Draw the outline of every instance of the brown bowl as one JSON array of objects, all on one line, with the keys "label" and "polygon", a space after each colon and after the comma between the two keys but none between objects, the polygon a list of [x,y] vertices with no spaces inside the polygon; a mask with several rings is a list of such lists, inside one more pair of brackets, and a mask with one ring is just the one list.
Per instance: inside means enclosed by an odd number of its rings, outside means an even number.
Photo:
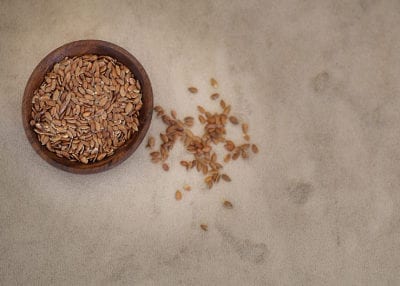
[{"label": "brown bowl", "polygon": [[[128,158],[138,147],[143,140],[149,128],[152,119],[153,101],[153,97],[151,84],[146,72],[137,59],[124,49],[114,44],[108,42],[97,40],[82,40],[66,44],[56,49],[47,55],[36,67],[32,73],[27,83],[24,93],[22,104],[22,114],[23,124],[27,138],[37,153],[47,162],[56,167],[69,172],[83,174],[89,174],[104,171],[113,167],[119,164]],[[142,99],[143,105],[138,119],[140,124],[139,129],[124,145],[117,149],[113,155],[102,160],[87,164],[71,161],[65,158],[60,158],[54,153],[49,151],[46,147],[41,145],[36,134],[30,125],[32,106],[32,99],[34,91],[40,86],[44,79],[45,74],[51,70],[54,64],[60,61],[66,57],[80,56],[78,55],[93,54],[110,56],[116,59],[130,69],[137,79],[140,81],[142,89]]]}]

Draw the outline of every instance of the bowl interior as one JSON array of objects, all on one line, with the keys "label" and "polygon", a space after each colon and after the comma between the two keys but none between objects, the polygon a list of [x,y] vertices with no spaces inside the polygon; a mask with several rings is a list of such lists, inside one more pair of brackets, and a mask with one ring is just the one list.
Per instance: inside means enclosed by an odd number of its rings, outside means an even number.
[{"label": "bowl interior", "polygon": [[[70,172],[85,174],[94,173],[106,170],[122,162],[130,156],[137,148],[143,140],[149,128],[152,116],[153,104],[153,95],[150,81],[143,67],[135,57],[125,50],[120,47],[108,42],[96,40],[83,40],[66,44],[48,54],[38,65],[34,70],[29,79],[24,92],[22,107],[23,125],[28,139],[35,150],[43,159],[54,166]],[[134,133],[132,137],[122,146],[115,151],[115,154],[102,160],[87,164],[83,164],[79,162],[74,162],[67,159],[58,157],[55,153],[49,151],[46,147],[41,145],[36,134],[31,127],[29,123],[31,119],[32,103],[33,94],[43,81],[45,74],[51,70],[55,63],[59,62],[67,56],[70,57],[83,55],[85,54],[107,55],[116,59],[129,68],[134,75],[140,82],[142,90],[142,99],[143,105],[138,118],[140,124],[139,131]]]}]

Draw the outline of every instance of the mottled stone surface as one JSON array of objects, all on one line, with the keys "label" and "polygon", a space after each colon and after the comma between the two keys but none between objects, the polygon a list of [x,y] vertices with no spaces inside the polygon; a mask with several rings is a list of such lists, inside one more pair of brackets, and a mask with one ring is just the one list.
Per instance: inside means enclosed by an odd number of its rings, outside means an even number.
[{"label": "mottled stone surface", "polygon": [[[313,1],[0,1],[0,285],[400,285],[400,124],[400,2],[395,0]],[[224,168],[233,180],[208,191],[197,174],[187,173],[179,164],[182,147],[178,146],[173,150],[168,174],[151,163],[143,144],[124,164],[102,174],[82,176],[67,173],[50,166],[35,154],[25,137],[21,121],[21,99],[26,82],[35,65],[51,50],[65,43],[80,39],[101,39],[113,42],[127,49],[142,62],[152,80],[156,103],[175,110],[181,115],[194,114],[197,103],[214,110],[208,78],[213,77],[219,80],[221,96],[231,103],[235,115],[249,123],[252,140],[259,144],[260,153],[246,161],[238,161]],[[175,189],[189,182],[193,190],[178,203],[174,198]],[[155,119],[149,132],[157,136],[163,125]],[[190,84],[199,87],[198,95],[189,95],[186,89]],[[224,209],[221,203],[226,198],[234,204],[233,210]],[[200,230],[199,223],[208,223],[208,233]],[[231,128],[234,138],[241,135]]]}]

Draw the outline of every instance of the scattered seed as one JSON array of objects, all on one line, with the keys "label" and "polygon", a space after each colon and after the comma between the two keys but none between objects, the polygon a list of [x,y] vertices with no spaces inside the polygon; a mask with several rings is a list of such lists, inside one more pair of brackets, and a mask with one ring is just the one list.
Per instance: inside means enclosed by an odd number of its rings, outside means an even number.
[{"label": "scattered seed", "polygon": [[232,141],[228,140],[227,140],[224,146],[227,151],[233,151],[235,149],[235,145]]},{"label": "scattered seed", "polygon": [[258,153],[259,151],[257,145],[253,144],[252,144],[251,148],[253,153]]},{"label": "scattered seed", "polygon": [[235,125],[239,124],[239,120],[234,116],[230,116],[229,119],[230,122]]},{"label": "scattered seed", "polygon": [[162,167],[164,171],[168,171],[169,169],[169,165],[167,163],[163,163],[162,166]]},{"label": "scattered seed", "polygon": [[160,152],[156,151],[154,151],[150,153],[150,156],[153,157],[160,157]]},{"label": "scattered seed", "polygon": [[189,92],[190,92],[194,94],[198,92],[198,89],[195,87],[190,87],[188,88]]},{"label": "scattered seed", "polygon": [[171,114],[172,118],[176,119],[177,118],[177,114],[175,110],[171,110]]},{"label": "scattered seed", "polygon": [[178,189],[175,193],[175,198],[178,202],[179,201],[182,199],[182,194]]},{"label": "scattered seed", "polygon": [[238,159],[241,153],[240,150],[236,150],[236,152],[235,150],[232,156],[232,160],[234,160]]},{"label": "scattered seed", "polygon": [[[231,178],[226,174],[221,174],[222,164],[218,161],[218,157],[213,146],[222,143],[225,149],[229,152],[223,158],[223,162],[228,163],[231,159],[236,160],[241,156],[248,159],[248,154],[251,143],[237,145],[231,140],[225,139],[226,131],[225,127],[228,121],[235,125],[240,123],[238,119],[234,116],[230,116],[231,109],[231,105],[226,104],[223,99],[219,103],[223,112],[209,112],[202,106],[196,106],[199,113],[198,118],[204,129],[204,133],[199,135],[194,134],[190,129],[193,125],[194,121],[194,117],[188,116],[184,117],[183,120],[178,119],[176,112],[172,110],[169,117],[162,107],[156,105],[155,110],[157,114],[167,126],[165,132],[160,134],[161,139],[160,150],[159,154],[152,154],[152,161],[163,162],[162,166],[168,165],[164,162],[168,158],[169,152],[177,141],[182,141],[187,152],[192,155],[194,160],[185,160],[179,162],[188,171],[194,168],[200,173],[204,175],[204,181],[208,188],[212,188],[214,184],[218,183],[221,179],[227,182],[231,182]],[[248,128],[248,124],[242,124],[243,135],[247,142],[251,137],[247,134]],[[219,94],[215,93],[211,95],[212,100],[219,98]],[[185,184],[182,190],[187,191],[191,190],[190,186]],[[177,190],[177,196],[181,199],[182,193]],[[227,202],[228,209],[233,206]]]},{"label": "scattered seed", "polygon": [[227,153],[229,154],[226,154],[224,158],[224,162],[227,163],[229,162],[231,158],[231,154]]},{"label": "scattered seed", "polygon": [[189,127],[193,126],[194,122],[194,118],[190,116],[186,117],[185,116],[184,121],[185,125]]},{"label": "scattered seed", "polygon": [[244,123],[242,125],[242,129],[243,133],[246,133],[244,134],[248,133],[248,124]]},{"label": "scattered seed", "polygon": [[214,88],[218,88],[218,83],[216,79],[212,78],[211,77],[210,82],[211,86]]},{"label": "scattered seed", "polygon": [[204,231],[208,231],[208,225],[206,224],[200,224],[200,228]]},{"label": "scattered seed", "polygon": [[198,111],[201,113],[205,113],[206,112],[204,108],[201,106],[197,106]]},{"label": "scattered seed", "polygon": [[168,136],[166,134],[160,133],[160,137],[162,141],[162,142],[167,143],[169,140]]},{"label": "scattered seed", "polygon": [[233,207],[232,203],[229,201],[226,200],[223,202],[223,206],[228,209],[232,209]]},{"label": "scattered seed", "polygon": [[154,137],[150,136],[148,139],[148,142],[146,146],[147,148],[151,148],[151,149],[153,148],[155,144],[155,140]]},{"label": "scattered seed", "polygon": [[219,98],[219,93],[214,93],[209,97],[213,100],[215,100]]},{"label": "scattered seed", "polygon": [[199,118],[198,118],[201,124],[202,124],[206,123],[206,119],[201,115],[199,115]]},{"label": "scattered seed", "polygon": [[185,167],[188,168],[188,164],[189,166],[188,162],[184,161],[180,161],[180,164]]},{"label": "scattered seed", "polygon": [[224,174],[222,174],[221,177],[224,181],[229,182],[231,181],[231,179],[228,175]]}]

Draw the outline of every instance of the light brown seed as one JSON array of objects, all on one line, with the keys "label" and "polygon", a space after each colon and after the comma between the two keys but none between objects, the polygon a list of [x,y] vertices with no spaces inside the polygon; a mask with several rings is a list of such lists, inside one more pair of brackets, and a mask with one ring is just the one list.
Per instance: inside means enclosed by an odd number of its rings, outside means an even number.
[{"label": "light brown seed", "polygon": [[205,176],[208,172],[208,166],[204,164],[202,167],[202,171]]},{"label": "light brown seed", "polygon": [[229,119],[230,122],[235,125],[239,124],[239,120],[234,116],[230,116]]},{"label": "light brown seed", "polygon": [[228,115],[229,114],[231,110],[231,106],[229,105],[225,107],[223,111],[224,116],[225,115]]},{"label": "light brown seed", "polygon": [[224,158],[224,162],[227,163],[229,162],[231,158],[231,154],[227,153],[229,154],[226,154]]},{"label": "light brown seed", "polygon": [[183,187],[184,190],[186,191],[190,191],[191,189],[190,185],[185,184]]},{"label": "light brown seed", "polygon": [[229,201],[226,200],[223,202],[223,206],[228,209],[232,209],[233,207],[232,203]]},{"label": "light brown seed", "polygon": [[208,225],[206,224],[200,224],[200,228],[204,231],[208,231]]},{"label": "light brown seed", "polygon": [[211,86],[214,88],[218,88],[218,83],[216,79],[212,78],[211,77],[210,82]]},{"label": "light brown seed", "polygon": [[224,146],[227,151],[233,151],[235,148],[235,143],[234,145],[233,141],[229,140],[227,140]]},{"label": "light brown seed", "polygon": [[171,115],[173,119],[177,119],[177,114],[175,110],[171,110]]},{"label": "light brown seed", "polygon": [[123,86],[121,86],[120,91],[120,93],[122,97],[126,97],[126,92]]},{"label": "light brown seed", "polygon": [[103,153],[97,156],[97,160],[99,161],[105,158],[107,154],[105,153]]},{"label": "light brown seed", "polygon": [[239,158],[240,154],[241,154],[240,149],[236,149],[238,150],[235,150],[232,156],[232,160],[235,160]]},{"label": "light brown seed", "polygon": [[88,159],[84,156],[83,155],[80,159],[81,162],[85,164],[88,164]]},{"label": "light brown seed", "polygon": [[213,100],[215,100],[219,98],[219,93],[214,93],[209,97]]},{"label": "light brown seed", "polygon": [[169,140],[168,136],[166,134],[160,133],[160,137],[162,141],[162,142],[167,143]]},{"label": "light brown seed", "polygon": [[190,127],[193,126],[194,122],[194,118],[190,116],[186,117],[184,119],[185,126],[186,125]]},{"label": "light brown seed", "polygon": [[243,137],[246,141],[250,141],[250,136],[248,134],[244,134]]},{"label": "light brown seed", "polygon": [[258,145],[252,144],[251,148],[253,153],[255,153],[255,154],[259,152],[259,150],[257,146]]},{"label": "light brown seed", "polygon": [[167,163],[163,163],[162,167],[164,171],[168,171],[169,169],[169,165]]},{"label": "light brown seed", "polygon": [[222,174],[221,177],[224,181],[229,182],[231,181],[231,179],[228,175],[224,174]]},{"label": "light brown seed", "polygon": [[206,123],[206,119],[201,115],[199,115],[199,118],[198,118],[201,124],[205,124]]},{"label": "light brown seed", "polygon": [[125,113],[128,114],[132,111],[134,106],[133,105],[130,101],[125,107]]},{"label": "light brown seed", "polygon": [[152,152],[150,154],[151,157],[160,157],[160,152],[156,151]]},{"label": "light brown seed", "polygon": [[201,113],[205,113],[206,112],[204,108],[203,107],[199,105],[200,106],[197,106],[198,111]]},{"label": "light brown seed", "polygon": [[177,190],[175,193],[175,198],[178,202],[179,201],[182,199],[182,195],[181,191]]},{"label": "light brown seed", "polygon": [[242,129],[243,133],[246,133],[244,134],[248,133],[248,124],[247,123],[243,123],[242,125]]},{"label": "light brown seed", "polygon": [[107,97],[104,97],[100,99],[98,104],[101,106],[105,106],[108,100]]},{"label": "light brown seed", "polygon": [[155,140],[154,137],[150,136],[148,139],[148,142],[146,146],[148,148],[153,148],[155,144]]},{"label": "light brown seed", "polygon": [[195,87],[189,87],[188,90],[190,93],[194,94],[198,92],[198,89]]}]

